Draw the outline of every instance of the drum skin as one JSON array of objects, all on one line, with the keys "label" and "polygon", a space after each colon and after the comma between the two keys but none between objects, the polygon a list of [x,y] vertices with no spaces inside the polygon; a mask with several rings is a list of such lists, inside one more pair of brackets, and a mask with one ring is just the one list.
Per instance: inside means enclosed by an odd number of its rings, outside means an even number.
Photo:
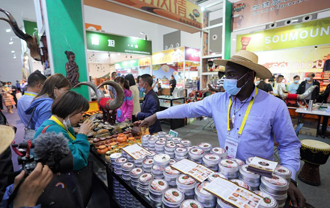
[{"label": "drum skin", "polygon": [[300,155],[302,160],[308,163],[310,163],[316,165],[322,165],[326,163],[328,159],[330,154],[330,149],[327,147],[330,146],[325,143],[322,144],[324,144],[324,148],[319,147],[321,142],[316,141],[314,142],[318,143],[318,147],[313,146],[310,141],[307,145],[305,141],[305,144],[303,139],[301,142]]}]

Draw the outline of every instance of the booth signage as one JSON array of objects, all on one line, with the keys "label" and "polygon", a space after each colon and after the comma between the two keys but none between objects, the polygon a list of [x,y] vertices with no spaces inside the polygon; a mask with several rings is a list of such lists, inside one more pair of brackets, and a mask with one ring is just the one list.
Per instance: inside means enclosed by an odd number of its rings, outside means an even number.
[{"label": "booth signage", "polygon": [[137,38],[120,36],[116,35],[101,33],[100,32],[86,31],[87,47],[90,50],[107,51],[125,53],[145,55],[151,55],[152,51],[152,48],[151,41],[141,39]]},{"label": "booth signage", "polygon": [[271,51],[267,51],[255,52],[258,56],[258,63],[262,65],[271,70],[272,73],[290,73],[313,72],[322,72],[324,65],[326,60],[330,59],[330,46],[319,46],[316,50],[314,46],[308,46],[303,49],[299,48],[293,48],[282,50]]},{"label": "booth signage", "polygon": [[33,36],[34,34],[36,35],[39,34],[35,31],[38,31],[37,24],[37,23],[33,21],[23,20],[25,32],[30,35]]},{"label": "booth signage", "polygon": [[170,63],[176,62],[180,62],[184,60],[184,47],[179,47],[181,48],[177,48],[166,50],[159,52],[153,53],[152,58],[152,63],[153,65],[157,64]]},{"label": "booth signage", "polygon": [[115,64],[115,69],[123,69],[135,67],[138,67],[138,60],[128,60],[130,61],[126,61],[120,62]]},{"label": "booth signage", "polygon": [[185,50],[185,60],[188,61],[198,61],[199,63],[200,59],[200,50],[198,49],[190,48],[186,47]]},{"label": "booth signage", "polygon": [[330,7],[330,0],[266,0],[262,1],[250,0],[243,0],[233,4],[232,10],[233,14],[232,19],[233,26],[233,30],[242,29],[265,24],[272,23],[280,20],[315,12],[326,9]]},{"label": "booth signage", "polygon": [[150,57],[147,57],[139,59],[139,66],[149,66],[151,63],[151,58]]},{"label": "booth signage", "polygon": [[325,19],[317,20],[294,25],[287,26],[279,28],[267,30],[251,34],[245,34],[237,36],[236,50],[263,51],[282,49],[315,45],[328,44],[330,43],[330,17]]},{"label": "booth signage", "polygon": [[106,0],[111,2],[115,1],[128,6],[143,10],[146,12],[152,13],[156,15],[183,23],[191,26],[197,28],[201,29],[202,27],[201,8],[197,5],[189,1],[185,0],[156,0],[158,1],[150,0]]}]

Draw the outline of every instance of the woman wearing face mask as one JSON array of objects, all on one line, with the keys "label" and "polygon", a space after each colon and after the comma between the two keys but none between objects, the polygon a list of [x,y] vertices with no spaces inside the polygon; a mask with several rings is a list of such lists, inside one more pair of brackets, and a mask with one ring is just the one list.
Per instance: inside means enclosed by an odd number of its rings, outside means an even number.
[{"label": "woman wearing face mask", "polygon": [[74,133],[73,126],[75,126],[80,122],[83,117],[83,113],[89,109],[89,105],[87,100],[81,95],[73,91],[69,91],[56,98],[51,107],[51,111],[52,115],[49,119],[44,121],[38,129],[34,137],[35,138],[43,132],[51,132],[62,133],[68,140],[69,148],[73,156],[74,170],[79,170],[82,168],[87,166],[88,162],[88,158],[90,145],[87,139],[87,134],[93,129],[93,124],[90,120],[86,120],[80,127],[77,135]]},{"label": "woman wearing face mask", "polygon": [[139,112],[141,111],[140,101],[139,94],[139,90],[137,86],[133,76],[132,74],[129,74],[125,76],[125,78],[129,83],[129,89],[132,93],[133,99],[133,106],[132,121],[135,122],[136,120],[135,115]]},{"label": "woman wearing face mask", "polygon": [[123,88],[125,97],[122,105],[118,110],[117,108],[117,113],[116,118],[118,122],[128,122],[132,120],[133,104],[133,98],[132,93],[129,89],[129,85],[127,80],[125,78],[121,77],[117,77],[114,81],[120,85]]},{"label": "woman wearing face mask", "polygon": [[290,84],[288,90],[290,94],[297,94],[297,92],[299,85],[300,77],[297,75],[293,77],[294,81],[294,82]]},{"label": "woman wearing face mask", "polygon": [[43,87],[37,96],[35,97],[30,106],[25,112],[27,115],[32,114],[31,120],[30,123],[29,128],[37,130],[40,125],[46,120],[50,118],[52,114],[51,109],[51,107],[55,99],[65,92],[71,89],[71,85],[68,79],[61,74],[55,74],[46,79],[44,83]]},{"label": "woman wearing face mask", "polygon": [[12,91],[11,86],[7,85],[9,84],[7,82],[6,85],[5,84],[3,88],[2,86],[1,93],[2,97],[3,105],[6,106],[7,110],[9,113],[13,113],[12,109],[15,104],[16,104],[14,100],[12,94],[11,96]]}]

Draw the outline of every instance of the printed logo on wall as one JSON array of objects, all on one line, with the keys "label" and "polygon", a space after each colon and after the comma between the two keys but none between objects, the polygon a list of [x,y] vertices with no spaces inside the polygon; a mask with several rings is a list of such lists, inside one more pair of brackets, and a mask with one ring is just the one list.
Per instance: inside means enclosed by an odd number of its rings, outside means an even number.
[{"label": "printed logo on wall", "polygon": [[330,0],[267,0],[263,1],[249,0],[243,0],[236,3],[234,3],[232,8],[233,12],[232,21],[233,27],[233,31],[240,29],[248,28],[260,25],[271,23],[288,18],[315,12],[325,9],[330,7]]}]

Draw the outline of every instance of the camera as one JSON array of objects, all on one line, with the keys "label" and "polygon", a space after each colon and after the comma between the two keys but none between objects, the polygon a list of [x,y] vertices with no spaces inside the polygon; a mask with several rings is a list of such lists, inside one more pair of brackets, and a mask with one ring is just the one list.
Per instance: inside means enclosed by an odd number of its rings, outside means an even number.
[{"label": "camera", "polygon": [[18,164],[22,165],[22,169],[26,171],[26,174],[30,174],[36,166],[39,161],[44,165],[48,165],[53,173],[65,173],[69,172],[73,170],[73,157],[71,151],[69,150],[68,143],[67,139],[61,134],[57,134],[53,132],[43,134],[39,135],[33,142],[29,141],[18,144],[12,144],[12,148],[14,152],[18,155]]}]

